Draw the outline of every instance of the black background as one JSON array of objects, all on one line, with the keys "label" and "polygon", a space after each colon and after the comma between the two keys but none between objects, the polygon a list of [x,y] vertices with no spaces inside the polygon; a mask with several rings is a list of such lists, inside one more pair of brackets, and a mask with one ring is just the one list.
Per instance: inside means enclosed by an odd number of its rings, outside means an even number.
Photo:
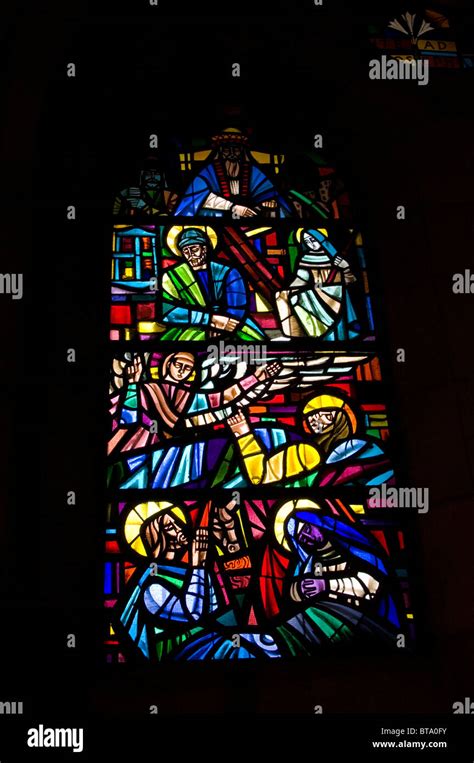
[{"label": "black background", "polygon": [[[369,81],[366,22],[381,15],[380,4],[330,2],[317,9],[311,2],[207,3],[187,5],[160,0],[158,8],[135,2],[21,4],[6,13],[2,53],[5,112],[2,141],[3,187],[1,246],[4,272],[24,272],[24,300],[0,299],[4,349],[1,355],[3,508],[0,527],[3,679],[0,700],[23,699],[32,722],[42,722],[132,718],[138,723],[153,703],[165,714],[227,713],[310,714],[319,703],[327,714],[418,714],[451,716],[453,703],[474,696],[471,650],[473,636],[472,563],[474,428],[472,329],[474,295],[453,295],[452,274],[474,267],[472,201],[474,162],[472,107],[473,81],[470,71],[431,71],[430,83]],[[208,135],[234,121],[224,116],[241,104],[241,125],[253,128],[253,145],[264,150],[310,144],[315,133],[324,134],[324,151],[345,178],[356,217],[365,231],[372,288],[378,309],[378,333],[384,339],[394,427],[400,444],[400,462],[410,485],[430,488],[430,512],[419,517],[420,644],[415,654],[341,656],[297,664],[250,666],[184,666],[154,672],[104,667],[100,653],[102,531],[104,518],[104,440],[106,424],[108,288],[111,206],[115,191],[134,182],[151,132],[166,143],[173,136]],[[446,3],[462,37],[469,38],[474,25],[468,2]],[[66,205],[77,205],[77,221],[66,222]],[[77,490],[77,506],[66,505],[66,491]],[[396,221],[396,205],[406,205],[406,221]],[[66,78],[66,63],[76,63],[77,78]],[[77,649],[66,648],[66,634],[76,633]],[[241,63],[241,79],[230,76],[233,62]],[[67,348],[76,349],[77,363],[66,363]],[[406,363],[396,363],[396,348],[406,349]],[[384,9],[388,15],[407,8],[394,4]]]}]

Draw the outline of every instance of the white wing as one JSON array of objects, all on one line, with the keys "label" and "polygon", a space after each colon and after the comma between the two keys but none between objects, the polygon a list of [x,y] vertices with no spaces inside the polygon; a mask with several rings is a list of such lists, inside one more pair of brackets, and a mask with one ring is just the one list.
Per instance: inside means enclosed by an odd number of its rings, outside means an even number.
[{"label": "white wing", "polygon": [[300,354],[300,357],[290,356],[279,357],[275,356],[272,360],[278,360],[284,367],[275,378],[268,391],[270,393],[281,391],[289,387],[297,387],[301,389],[311,388],[322,382],[332,380],[343,374],[351,373],[356,366],[368,359],[368,355],[349,355],[342,353],[333,353],[325,355],[306,357]]}]

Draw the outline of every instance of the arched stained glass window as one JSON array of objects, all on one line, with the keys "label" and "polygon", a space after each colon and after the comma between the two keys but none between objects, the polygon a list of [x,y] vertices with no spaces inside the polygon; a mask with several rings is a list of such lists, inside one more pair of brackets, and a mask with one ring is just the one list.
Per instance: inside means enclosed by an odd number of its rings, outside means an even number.
[{"label": "arched stained glass window", "polygon": [[309,656],[328,646],[368,645],[390,649],[413,642],[413,613],[406,571],[406,540],[402,514],[389,500],[395,481],[389,423],[362,234],[352,217],[348,195],[336,169],[321,158],[320,150],[294,157],[255,144],[248,132],[232,125],[179,148],[173,157],[146,156],[139,179],[126,181],[115,198],[112,246],[110,347],[110,422],[105,576],[106,646],[108,662],[267,659]]}]

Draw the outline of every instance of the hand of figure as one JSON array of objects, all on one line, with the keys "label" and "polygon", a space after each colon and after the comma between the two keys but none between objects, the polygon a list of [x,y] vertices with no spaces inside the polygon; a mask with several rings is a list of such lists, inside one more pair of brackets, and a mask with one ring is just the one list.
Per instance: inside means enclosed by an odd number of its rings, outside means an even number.
[{"label": "hand of figure", "polygon": [[239,410],[239,412],[232,416],[227,419],[227,422],[233,434],[238,437],[250,432],[250,428],[243,412]]},{"label": "hand of figure", "polygon": [[113,379],[115,388],[120,389],[127,383],[132,383],[138,381],[143,370],[141,361],[138,355],[135,355],[132,361],[121,360],[117,358],[114,358],[112,364],[114,375]]},{"label": "hand of figure", "polygon": [[225,507],[217,508],[217,514],[214,515],[213,530],[216,539],[221,542],[228,552],[234,553],[240,549],[235,529],[234,511],[237,505],[237,501],[231,500]]},{"label": "hand of figure", "polygon": [[135,383],[139,381],[142,374],[143,368],[142,361],[138,355],[134,355],[132,362],[127,364],[125,371],[127,377],[128,383]]},{"label": "hand of figure", "polygon": [[226,316],[214,314],[212,317],[210,322],[211,326],[219,330],[233,332],[237,328],[239,321],[233,318]]},{"label": "hand of figure", "polygon": [[304,578],[300,583],[300,590],[302,597],[307,599],[312,598],[316,596],[325,591],[326,587],[326,584],[324,580],[320,578]]},{"label": "hand of figure", "polygon": [[232,209],[233,214],[237,217],[248,217],[257,215],[257,212],[250,208],[243,205],[239,205],[235,204]]},{"label": "hand of figure", "polygon": [[270,208],[276,208],[278,205],[277,201],[274,199],[269,199],[271,200],[264,201],[262,202],[262,206]]},{"label": "hand of figure", "polygon": [[118,358],[114,358],[112,362],[113,378],[113,383],[116,389],[121,389],[124,384],[124,370],[127,364],[126,361],[119,360]]},{"label": "hand of figure", "polygon": [[275,377],[279,374],[283,367],[281,363],[277,361],[261,366],[256,370],[255,375],[260,381]]},{"label": "hand of figure", "polygon": [[195,567],[201,567],[205,566],[208,547],[208,537],[209,533],[207,528],[198,528],[195,537],[192,542],[191,557],[192,555],[192,565]]}]

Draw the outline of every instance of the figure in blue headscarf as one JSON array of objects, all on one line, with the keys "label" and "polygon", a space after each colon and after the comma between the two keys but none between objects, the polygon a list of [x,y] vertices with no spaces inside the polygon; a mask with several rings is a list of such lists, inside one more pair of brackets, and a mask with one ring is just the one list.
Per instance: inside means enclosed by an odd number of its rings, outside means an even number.
[{"label": "figure in blue headscarf", "polygon": [[280,637],[275,640],[298,645],[297,650],[303,653],[311,652],[316,644],[346,642],[362,634],[393,643],[400,628],[400,622],[392,596],[386,589],[388,573],[376,541],[364,535],[354,527],[335,517],[325,515],[313,501],[305,499],[291,501],[292,507],[284,524],[284,535],[279,540],[294,553],[295,560],[291,577],[286,584],[284,595],[294,603],[298,612],[283,625],[276,627]]},{"label": "figure in blue headscarf", "polygon": [[259,212],[266,216],[290,217],[295,213],[270,180],[260,169],[245,149],[248,139],[239,129],[227,128],[221,133],[213,137],[213,145],[215,149],[211,156],[210,160],[191,182],[175,210],[174,215],[218,217],[253,217]]}]

